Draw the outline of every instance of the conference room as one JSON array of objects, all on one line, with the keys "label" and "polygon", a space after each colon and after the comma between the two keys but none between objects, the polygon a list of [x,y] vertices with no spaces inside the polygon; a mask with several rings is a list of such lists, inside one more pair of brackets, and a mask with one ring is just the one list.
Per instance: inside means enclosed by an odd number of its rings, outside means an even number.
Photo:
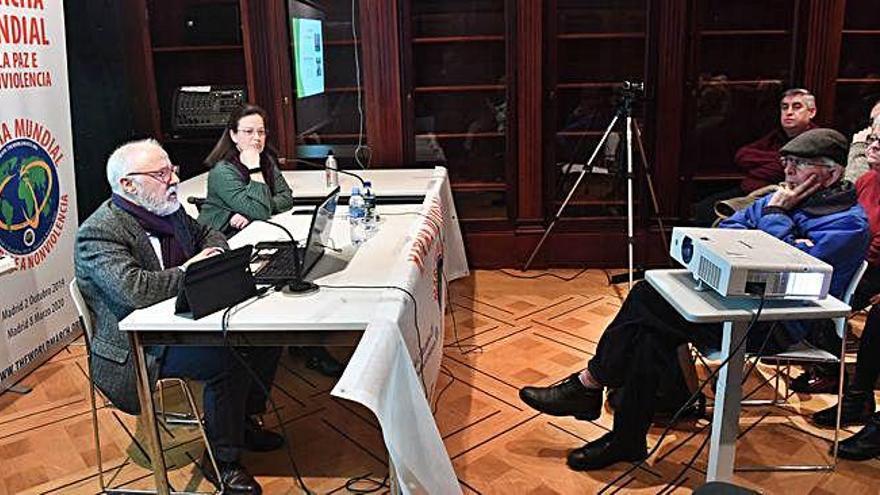
[{"label": "conference room", "polygon": [[0,395],[0,494],[192,493],[289,494],[875,493],[880,465],[880,412],[875,412],[880,357],[880,186],[880,20],[872,0],[67,0],[0,0]]}]

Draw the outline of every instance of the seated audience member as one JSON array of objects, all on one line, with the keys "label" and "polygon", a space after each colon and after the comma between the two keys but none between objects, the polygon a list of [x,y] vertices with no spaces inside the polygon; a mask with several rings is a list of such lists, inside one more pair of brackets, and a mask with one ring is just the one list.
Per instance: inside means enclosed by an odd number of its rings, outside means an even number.
[{"label": "seated audience member", "polygon": [[[868,268],[859,283],[850,303],[854,311],[859,311],[880,301],[876,296],[880,293],[880,191],[875,186],[877,175],[876,170],[880,170],[880,156],[876,151],[876,143],[870,154],[866,153],[866,165],[871,167],[872,172],[864,175],[855,183],[859,202],[867,214],[872,234],[872,239],[867,254]],[[794,391],[800,393],[837,393],[839,380],[839,367],[834,364],[818,364],[805,366],[805,371],[791,381],[789,387]],[[814,345],[836,355],[840,352],[841,342],[833,328],[827,327],[813,335],[810,339]],[[844,401],[843,424],[862,423],[873,411],[873,401],[870,405],[864,404],[860,409],[871,409],[866,413],[859,413],[853,401]],[[880,133],[880,118],[873,123],[873,133],[865,139],[874,141],[874,136]],[[819,424],[833,426],[834,420],[828,423],[826,413],[815,418]],[[844,387],[848,389],[848,376],[844,375]]]},{"label": "seated audience member", "polygon": [[[856,185],[860,202],[867,213],[873,234],[867,257],[869,266],[854,296],[852,305],[854,309],[862,309],[868,305],[873,305],[866,320],[859,346],[854,377],[843,398],[841,417],[841,425],[866,424],[864,428],[840,444],[839,454],[843,459],[866,460],[880,455],[880,413],[875,413],[874,386],[880,374],[880,120],[877,120],[867,139],[866,158],[871,169],[860,177]],[[836,422],[836,405],[813,414],[813,420],[819,425],[833,427]]]},{"label": "seated audience member", "polygon": [[[658,384],[669,372],[664,370],[664,363],[673,362],[677,347],[689,341],[704,347],[720,348],[722,324],[698,324],[687,322],[649,283],[641,282],[634,286],[614,319],[604,331],[595,354],[583,372],[573,374],[559,384],[546,387],[525,387],[519,391],[521,399],[535,410],[558,416],[572,415],[579,419],[592,420],[600,416],[604,387],[623,387],[621,403],[614,415],[614,424],[611,432],[569,453],[568,464],[574,470],[596,470],[621,461],[635,461],[647,457],[646,435],[653,417]],[[832,265],[834,269],[830,292],[839,298],[859,265],[868,242],[868,224],[851,183],[842,180],[848,141],[838,132],[828,129],[814,129],[799,135],[780,150],[784,163],[786,185],[721,223],[722,228],[762,230]],[[805,322],[791,321],[779,326],[786,331],[777,332],[773,323],[759,323],[750,335],[749,348],[782,349],[807,333]]]},{"label": "seated audience member", "polygon": [[[207,184],[207,196],[198,218],[199,222],[231,236],[247,226],[253,220],[267,220],[273,215],[289,210],[293,205],[292,193],[278,166],[277,154],[266,142],[266,112],[257,105],[245,104],[233,111],[221,136],[204,162],[210,167]],[[341,376],[344,367],[322,347],[303,347],[301,351],[305,354],[307,366],[331,377]],[[260,169],[260,175],[252,175],[251,170]]]},{"label": "seated audience member", "polygon": [[759,189],[781,182],[786,176],[781,164],[779,150],[788,142],[805,131],[816,127],[812,121],[816,113],[815,97],[806,89],[789,89],[784,93],[780,103],[780,126],[758,140],[743,146],[735,153],[734,162],[745,175],[739,186],[708,196],[694,205],[696,224],[710,226],[716,218],[714,206],[717,201],[745,196]]},{"label": "seated audience member", "polygon": [[[187,266],[223,251],[227,246],[223,235],[189,217],[180,206],[177,195],[177,169],[159,144],[151,139],[125,144],[112,153],[107,163],[107,177],[113,193],[111,199],[100,206],[80,227],[76,241],[75,264],[77,282],[95,318],[94,334],[91,343],[91,374],[96,384],[119,409],[131,414],[140,413],[128,334],[118,329],[118,322],[134,311],[178,295]],[[265,451],[277,449],[283,444],[282,436],[262,428],[251,416],[263,413],[267,398],[263,390],[271,386],[280,353],[278,348],[251,348],[240,351],[263,383],[257,384],[228,348],[158,346],[145,348],[150,383],[161,377],[184,377],[204,382],[204,422],[228,493],[260,494],[260,486],[238,462],[242,450]],[[206,459],[201,463],[209,480],[217,484],[210,462]]]},{"label": "seated audience member", "polygon": [[866,172],[870,169],[869,165],[866,158],[866,138],[872,131],[872,127],[880,116],[880,100],[872,108],[869,114],[869,125],[865,128],[855,133],[850,148],[849,156],[844,178],[854,183]]}]

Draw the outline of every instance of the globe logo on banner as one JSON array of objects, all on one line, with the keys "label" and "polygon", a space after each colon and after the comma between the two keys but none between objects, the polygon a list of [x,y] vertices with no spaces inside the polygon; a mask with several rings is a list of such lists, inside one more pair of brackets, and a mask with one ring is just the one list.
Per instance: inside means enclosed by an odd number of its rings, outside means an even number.
[{"label": "globe logo on banner", "polygon": [[33,140],[23,138],[7,142],[0,150],[0,248],[15,255],[27,255],[36,251],[47,239],[53,227],[58,213],[59,199],[58,177],[54,163],[47,152]]}]

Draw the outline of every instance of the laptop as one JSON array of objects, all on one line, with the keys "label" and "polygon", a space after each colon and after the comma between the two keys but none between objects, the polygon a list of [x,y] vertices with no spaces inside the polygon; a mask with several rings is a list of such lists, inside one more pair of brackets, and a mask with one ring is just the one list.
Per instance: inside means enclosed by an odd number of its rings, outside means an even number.
[{"label": "laptop", "polygon": [[287,241],[277,242],[258,243],[256,247],[257,251],[257,257],[267,258],[267,262],[256,272],[255,279],[258,284],[268,284],[272,285],[301,280],[306,277],[323,255],[326,247],[330,241],[333,220],[336,210],[340,189],[337,185],[322,201],[315,209],[312,214],[309,233],[304,246],[294,245]]}]

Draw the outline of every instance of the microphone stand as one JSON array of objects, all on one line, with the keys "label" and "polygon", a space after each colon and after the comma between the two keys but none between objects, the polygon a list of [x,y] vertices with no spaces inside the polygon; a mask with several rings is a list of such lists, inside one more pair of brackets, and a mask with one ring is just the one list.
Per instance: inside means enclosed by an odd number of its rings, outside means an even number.
[{"label": "microphone stand", "polygon": [[[323,164],[316,162],[301,159],[297,158],[284,158],[283,161],[285,163],[290,162],[301,163],[309,166],[316,169],[327,170],[327,167]],[[338,168],[337,167],[336,171],[341,174],[350,176],[356,178],[360,183],[362,188],[365,188],[365,181],[358,175],[354,173]]]}]

